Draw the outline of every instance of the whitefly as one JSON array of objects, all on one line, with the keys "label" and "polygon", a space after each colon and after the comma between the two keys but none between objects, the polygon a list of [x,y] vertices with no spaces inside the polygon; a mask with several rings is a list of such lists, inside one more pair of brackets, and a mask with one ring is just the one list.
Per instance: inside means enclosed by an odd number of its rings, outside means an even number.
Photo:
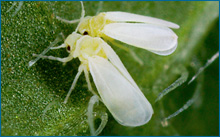
[{"label": "whitefly", "polygon": [[67,23],[74,23],[79,22],[78,31],[83,35],[89,35],[93,37],[100,37],[106,40],[111,41],[114,39],[133,46],[147,50],[159,55],[169,55],[174,52],[177,47],[177,43],[178,36],[169,28],[178,29],[179,25],[171,22],[156,18],[130,13],[118,11],[102,12],[95,16],[88,16],[84,17],[85,13],[84,7],[81,1],[82,9],[82,14],[80,19],[70,21],[57,17],[57,19]]},{"label": "whitefly", "polygon": [[[84,17],[85,12],[81,1],[82,7],[82,15],[80,19],[71,21],[68,21],[59,17],[56,17],[64,22],[73,23],[80,21],[75,31],[66,38],[63,44],[57,47],[50,47],[40,54],[38,55],[34,54],[37,58],[29,62],[29,66],[32,66],[39,58],[54,60],[66,63],[67,62],[75,58],[79,59],[81,63],[78,69],[76,76],[64,102],[66,103],[71,93],[75,86],[78,79],[82,72],[84,72],[88,86],[88,88],[95,96],[96,94],[92,88],[89,78],[89,72],[90,72],[98,92],[99,100],[103,102],[117,121],[124,126],[132,126],[132,127],[144,125],[151,119],[153,112],[152,106],[141,91],[126,69],[117,55],[109,45],[103,40],[110,40],[115,39],[130,45],[147,50],[160,55],[168,55],[174,52],[177,46],[177,35],[169,28],[179,28],[178,25],[170,22],[155,18],[124,12],[117,11],[109,12],[104,12],[92,17],[88,16]],[[59,49],[62,48],[66,48],[69,56],[62,58],[50,56],[45,56],[46,52],[51,49]],[[78,30],[81,34],[77,34]]]}]

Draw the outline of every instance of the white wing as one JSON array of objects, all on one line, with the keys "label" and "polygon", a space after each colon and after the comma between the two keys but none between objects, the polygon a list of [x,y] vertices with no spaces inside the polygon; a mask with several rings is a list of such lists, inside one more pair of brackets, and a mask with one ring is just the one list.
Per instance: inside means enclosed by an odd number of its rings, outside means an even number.
[{"label": "white wing", "polygon": [[141,91],[132,85],[128,79],[112,64],[106,59],[96,56],[97,57],[89,58],[89,65],[90,71],[96,86],[101,97],[103,101],[103,102],[117,121],[121,124],[127,126],[138,126],[142,125],[146,123],[150,120],[153,113],[152,107]]},{"label": "white wing", "polygon": [[161,55],[168,55],[170,54],[176,49],[178,36],[170,29],[166,27],[162,27],[149,24],[137,23],[113,23],[106,25],[101,32],[110,37],[125,43],[131,45],[148,50],[154,53]]},{"label": "white wing", "polygon": [[160,19],[147,16],[140,15],[131,13],[116,11],[114,12],[105,12],[105,17],[110,20],[120,22],[136,22],[147,23],[161,26],[173,28],[177,29],[180,27],[177,24],[167,21]]},{"label": "white wing", "polygon": [[117,68],[124,76],[125,77],[129,80],[131,84],[139,90],[138,86],[137,85],[126,69],[118,56],[110,46],[100,38],[101,41],[103,41],[102,45],[101,45],[108,58],[112,64],[116,67],[117,67]]}]

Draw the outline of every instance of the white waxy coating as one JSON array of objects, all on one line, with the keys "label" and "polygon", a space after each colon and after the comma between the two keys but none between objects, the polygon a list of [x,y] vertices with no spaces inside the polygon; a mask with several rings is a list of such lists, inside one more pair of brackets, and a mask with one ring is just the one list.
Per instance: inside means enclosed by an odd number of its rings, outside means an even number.
[{"label": "white waxy coating", "polygon": [[152,24],[161,26],[173,28],[178,29],[179,27],[180,26],[176,24],[171,22],[160,19],[147,16],[139,15],[131,13],[116,11],[114,12],[106,12],[105,15],[106,13],[105,17],[110,20],[118,22],[139,22]]},{"label": "white waxy coating", "polygon": [[178,36],[170,29],[166,27],[163,27],[149,24],[137,23],[112,23],[107,25],[106,25],[102,31],[104,34],[110,37],[125,43],[131,45],[148,50],[154,53],[161,55],[168,55],[170,54],[176,49]]},{"label": "white waxy coating", "polygon": [[63,48],[66,46],[70,46],[69,56],[65,58],[62,58],[50,56],[40,56],[40,58],[55,60],[63,62],[67,62],[74,58],[78,57],[80,59],[81,63],[79,70],[76,76],[65,100],[65,103],[75,86],[78,79],[82,71],[84,71],[88,85],[89,91],[90,89],[92,93],[97,94],[92,90],[88,75],[88,71],[90,71],[102,101],[107,107],[117,121],[121,124],[126,126],[130,126],[134,127],[146,124],[151,118],[153,113],[153,110],[151,105],[140,90],[137,85],[129,74],[117,55],[109,45],[99,37],[94,38],[90,36],[82,36],[75,33],[70,34],[65,41],[65,46],[59,46],[59,48]]},{"label": "white waxy coating", "polygon": [[117,67],[107,60],[98,56],[94,57],[90,57],[89,60],[89,65],[90,71],[96,86],[101,97],[104,103],[117,121],[121,124],[127,126],[139,126],[145,124],[151,119],[153,112],[152,106],[150,104],[141,91],[128,80],[129,78],[125,76],[121,73]]},{"label": "white waxy coating", "polygon": [[111,63],[115,66],[117,67],[117,68],[122,74],[124,76],[128,79],[133,86],[139,90],[138,86],[137,85],[133,79],[128,72],[127,69],[126,69],[118,56],[114,51],[107,43],[103,42],[102,47]]}]

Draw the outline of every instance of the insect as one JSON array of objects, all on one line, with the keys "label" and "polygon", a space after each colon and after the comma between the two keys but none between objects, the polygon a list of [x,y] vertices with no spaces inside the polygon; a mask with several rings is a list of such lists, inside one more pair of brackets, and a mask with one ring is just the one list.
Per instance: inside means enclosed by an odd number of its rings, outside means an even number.
[{"label": "insect", "polygon": [[[103,39],[111,41],[114,39],[125,43],[131,45],[148,50],[159,55],[169,55],[176,50],[178,36],[169,28],[179,28],[179,26],[173,23],[155,18],[123,12],[105,12],[93,17],[84,17],[85,13],[82,1],[81,3],[82,7],[81,19],[70,21],[56,17],[64,22],[73,23],[80,21],[75,31],[66,38],[63,44],[57,47],[50,47],[46,51],[39,55],[33,55],[38,58],[33,61],[29,62],[29,66],[32,66],[39,58],[55,60],[65,63],[75,58],[79,59],[81,63],[78,69],[78,71],[64,102],[66,103],[71,93],[75,86],[78,79],[82,72],[84,72],[88,86],[88,88],[92,93],[96,95],[92,88],[89,78],[89,72],[90,72],[99,94],[99,98],[106,106],[114,117],[121,125],[134,127],[146,124],[151,119],[153,112],[152,106],[138,87],[122,63],[117,55],[113,50]],[[66,48],[70,56],[63,58],[43,55],[50,49],[58,49],[60,48]],[[77,34],[78,30],[81,34]]]},{"label": "insect", "polygon": [[69,55],[68,57],[64,58],[55,57],[51,56],[39,55],[34,54],[36,57],[64,62],[68,62],[74,58],[78,58],[81,62],[81,64],[78,69],[78,72],[69,91],[65,100],[66,103],[70,95],[75,86],[78,79],[81,73],[84,72],[88,86],[88,88],[93,94],[97,94],[93,90],[89,78],[89,72],[90,72],[99,94],[101,98],[100,99],[106,106],[109,110],[115,119],[121,124],[127,126],[138,126],[142,125],[146,123],[151,119],[153,112],[152,106],[151,105],[140,90],[122,63],[117,55],[109,45],[99,37],[83,36],[74,32],[67,37],[62,45],[58,47],[54,47],[53,49],[66,48]]},{"label": "insect", "polygon": [[174,52],[177,47],[177,41],[178,37],[170,28],[178,29],[180,27],[177,24],[163,20],[151,17],[124,12],[119,11],[105,12],[100,13],[96,16],[90,16],[84,17],[85,13],[83,3],[81,2],[82,9],[82,13],[81,18],[76,20],[68,21],[57,16],[57,19],[69,23],[74,23],[79,22],[78,27],[78,31],[83,35],[89,35],[93,37],[100,37],[111,42],[113,38],[129,45],[130,45],[150,51],[159,55],[168,55]]}]

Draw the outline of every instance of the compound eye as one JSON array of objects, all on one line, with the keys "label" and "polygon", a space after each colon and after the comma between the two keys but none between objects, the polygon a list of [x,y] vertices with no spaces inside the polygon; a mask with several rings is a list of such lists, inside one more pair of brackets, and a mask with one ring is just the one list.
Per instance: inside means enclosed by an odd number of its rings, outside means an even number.
[{"label": "compound eye", "polygon": [[69,50],[70,52],[71,48],[68,44],[67,49],[68,52]]},{"label": "compound eye", "polygon": [[85,31],[84,30],[83,35],[88,35],[88,33],[89,32]]}]

